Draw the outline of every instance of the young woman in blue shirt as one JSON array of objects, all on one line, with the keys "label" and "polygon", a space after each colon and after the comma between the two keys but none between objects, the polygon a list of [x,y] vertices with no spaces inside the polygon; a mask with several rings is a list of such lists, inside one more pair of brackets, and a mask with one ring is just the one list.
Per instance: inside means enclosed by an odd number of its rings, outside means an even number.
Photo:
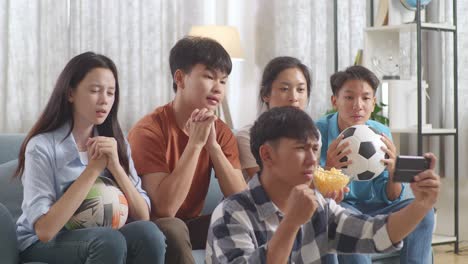
[{"label": "young woman in blue shirt", "polygon": [[[90,52],[86,52],[71,59],[61,73],[46,107],[24,141],[19,154],[19,162],[15,175],[21,178],[24,187],[23,212],[17,223],[17,234],[19,242],[21,259],[25,262],[37,261],[51,263],[164,263],[165,239],[155,224],[149,221],[150,202],[146,193],[141,187],[141,181],[137,175],[131,158],[130,149],[124,137],[117,118],[120,91],[116,66],[108,57]],[[129,222],[117,230],[106,227],[97,227],[72,230],[65,230],[64,226],[82,203],[96,180],[99,176],[113,179],[125,196],[128,202]]]}]

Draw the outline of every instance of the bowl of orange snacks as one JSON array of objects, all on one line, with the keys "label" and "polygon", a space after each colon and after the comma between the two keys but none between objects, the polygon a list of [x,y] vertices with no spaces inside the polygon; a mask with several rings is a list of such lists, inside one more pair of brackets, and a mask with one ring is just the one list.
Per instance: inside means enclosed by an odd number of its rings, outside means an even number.
[{"label": "bowl of orange snacks", "polygon": [[342,173],[342,171],[334,168],[329,169],[331,170],[326,170],[320,167],[315,170],[313,181],[315,187],[320,193],[324,194],[329,193],[335,191],[337,192],[341,190],[348,184],[350,180],[348,176]]}]

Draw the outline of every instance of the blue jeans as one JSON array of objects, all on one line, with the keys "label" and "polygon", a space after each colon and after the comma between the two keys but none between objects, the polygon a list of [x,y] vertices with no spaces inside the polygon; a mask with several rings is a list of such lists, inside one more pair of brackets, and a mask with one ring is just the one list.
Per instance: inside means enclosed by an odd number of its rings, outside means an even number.
[{"label": "blue jeans", "polygon": [[[434,225],[434,212],[432,209],[416,227],[416,229],[405,238],[403,247],[400,253],[400,263],[404,264],[407,263],[419,263],[424,264],[431,263],[432,259],[431,254],[432,233]],[[369,209],[370,208],[359,207],[359,205],[351,205],[343,201],[340,205],[352,211],[373,216],[384,214],[389,214],[398,211],[406,206],[414,200],[412,199],[407,199],[391,204],[386,207]],[[358,254],[352,254],[350,255],[338,255],[338,260],[340,264],[346,263],[347,264],[359,264],[372,263],[370,255]]]},{"label": "blue jeans", "polygon": [[124,225],[120,230],[114,230],[110,228],[99,227],[95,228],[87,228],[70,231],[60,231],[54,239],[46,243],[39,241],[35,243],[22,252],[20,254],[22,261],[27,262],[35,261],[49,263],[84,263],[88,264],[95,263],[107,263],[111,264],[130,263],[164,263],[165,251],[166,246],[165,241],[165,237],[155,224],[149,221],[137,221]]}]

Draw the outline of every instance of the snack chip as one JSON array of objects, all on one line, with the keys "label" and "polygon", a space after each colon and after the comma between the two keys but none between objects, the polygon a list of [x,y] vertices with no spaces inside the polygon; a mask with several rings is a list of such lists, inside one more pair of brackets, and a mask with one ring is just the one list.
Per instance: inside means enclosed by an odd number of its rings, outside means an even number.
[{"label": "snack chip", "polygon": [[315,170],[314,177],[314,183],[315,187],[320,193],[325,194],[329,192],[338,191],[342,189],[347,185],[349,181],[349,177],[341,172],[343,171],[333,168],[330,170],[325,170],[320,167]]}]

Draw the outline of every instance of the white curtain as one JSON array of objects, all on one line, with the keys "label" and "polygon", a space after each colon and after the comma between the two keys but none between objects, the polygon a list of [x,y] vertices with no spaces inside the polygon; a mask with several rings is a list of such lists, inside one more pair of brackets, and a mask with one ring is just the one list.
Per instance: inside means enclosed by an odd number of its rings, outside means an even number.
[{"label": "white curtain", "polygon": [[460,163],[459,171],[460,177],[467,177],[468,163],[466,159],[468,156],[468,86],[468,15],[468,1],[457,1],[458,25],[458,97],[459,135],[459,165]]},{"label": "white curtain", "polygon": [[[122,92],[120,119],[124,130],[128,130],[138,119],[155,108],[171,100],[173,96],[168,60],[169,50],[178,39],[187,34],[191,26],[197,24],[227,24],[236,26],[239,30],[245,54],[244,61],[234,61],[228,92],[228,99],[235,129],[252,122],[257,117],[258,87],[264,66],[272,57],[286,55],[298,57],[311,68],[313,83],[311,98],[308,110],[314,119],[320,118],[330,106],[329,76],[334,72],[333,35],[333,1],[287,0],[237,0],[143,0],[139,1],[121,0],[81,0],[77,1],[49,0],[34,1],[24,0],[0,0],[0,132],[25,132],[29,130],[47,101],[59,73],[70,58],[82,52],[90,50],[107,55],[115,61],[119,69]],[[429,122],[436,126],[450,126],[454,123],[450,118],[453,114],[449,106],[453,103],[449,90],[453,87],[451,61],[453,39],[446,34],[434,33],[426,36],[431,52],[426,51],[426,55],[440,54],[442,60],[425,62],[433,65],[440,64],[439,68],[432,67],[432,71],[443,72],[444,79],[437,79],[428,69],[425,76],[432,87],[443,87],[431,92],[431,98],[437,107],[428,108]],[[369,1],[339,0],[338,8],[339,69],[343,69],[353,63],[357,50],[363,47],[363,29],[366,25]],[[468,53],[464,50],[468,45],[468,17],[463,15],[468,12],[468,2],[458,1],[459,58],[459,94],[460,170],[461,174],[468,169],[462,158],[468,156],[467,138],[468,134],[468,105],[464,103],[468,100]],[[434,0],[432,11],[428,10],[427,18],[451,22],[451,0]],[[452,159],[451,152],[453,145],[450,138],[446,140],[431,139],[430,147],[440,147],[439,156],[448,161]]]},{"label": "white curtain", "polygon": [[[454,57],[453,40],[453,33],[428,32],[423,35],[423,43],[426,47],[423,57],[424,72],[422,77],[428,81],[430,99],[427,105],[428,122],[435,127],[450,128],[454,126],[454,114],[453,110],[454,98],[453,94],[454,82],[454,74],[453,61]],[[468,168],[466,160],[468,153],[468,56],[467,48],[468,44],[468,15],[468,2],[457,0],[458,59],[458,124],[459,142],[458,146],[459,178],[458,184],[460,205],[459,210],[459,218],[461,223],[466,216],[463,200],[466,199],[466,194],[463,190],[467,182],[466,172]],[[443,221],[438,221],[436,233],[445,234],[453,234],[454,229],[453,194],[455,186],[453,181],[454,169],[454,143],[452,135],[445,137],[430,137],[424,140],[425,146],[424,151],[433,151],[439,158],[438,167],[440,175],[448,178],[443,183],[438,203],[436,205],[438,217]],[[433,0],[427,11],[426,17],[431,21],[453,24],[453,0]],[[467,230],[461,224],[459,229],[462,240],[467,238]]]},{"label": "white curtain", "polygon": [[[168,53],[175,41],[187,33],[192,24],[229,24],[238,26],[246,55],[243,62],[235,61],[230,83],[228,96],[235,127],[239,127],[253,121],[256,117],[258,85],[263,67],[273,57],[282,55],[297,56],[311,68],[313,79],[313,89],[309,111],[314,118],[321,116],[329,107],[330,92],[328,78],[333,71],[333,1],[285,0],[232,1],[224,0],[199,0],[193,1],[175,0],[144,0],[140,1],[86,0],[75,1],[49,0],[34,1],[22,0],[0,0],[0,101],[1,105],[0,132],[24,132],[29,130],[47,101],[59,73],[70,58],[82,52],[90,50],[107,55],[115,61],[119,69],[122,94],[120,117],[123,128],[127,130],[143,115],[154,108],[167,102],[173,97],[168,61]],[[366,1],[339,1],[339,69],[351,64],[358,48],[362,48],[362,30],[366,21]]]},{"label": "white curtain", "polygon": [[[451,128],[454,127],[454,95],[453,91],[454,85],[454,66],[453,34],[449,33],[427,32],[424,39],[427,41],[426,54],[432,54],[425,59],[425,68],[427,69],[425,79],[428,79],[429,89],[428,93],[430,97],[428,112],[429,123],[433,123],[433,127]],[[453,153],[454,145],[453,136],[447,137],[432,137],[428,139],[429,144],[425,150],[436,152],[440,158],[439,167],[441,175],[452,177],[454,173],[453,167],[454,151]],[[427,21],[446,22],[453,24],[452,0],[437,1],[427,9]]]},{"label": "white curtain", "polygon": [[[423,35],[423,46],[425,46],[425,52],[423,53],[424,63],[423,79],[427,80],[429,85],[428,91],[430,98],[427,111],[428,117],[428,123],[430,123],[436,128],[450,128],[454,127],[454,89],[454,53],[453,44],[454,39],[452,33],[428,32]],[[468,20],[465,14],[468,10],[468,3],[465,1],[457,1],[458,33],[458,97],[459,153],[458,157],[459,165],[459,177],[466,177],[463,172],[467,171],[468,167],[464,159],[468,153],[468,124],[467,120],[468,116],[468,105],[466,104],[468,96],[468,74],[467,70],[468,64],[468,53],[464,48],[468,46],[467,31]],[[452,136],[445,137],[431,137],[425,140],[426,146],[425,151],[431,151],[436,153],[440,160],[439,165],[441,175],[449,177],[453,177],[454,173],[453,160],[454,162],[454,141]],[[453,24],[453,0],[438,0],[431,4],[426,12],[426,16],[429,21],[444,23]]]},{"label": "white curtain", "polygon": [[[240,126],[251,122],[257,117],[251,113],[257,113],[258,93],[259,85],[263,68],[274,56],[293,56],[298,58],[310,67],[312,75],[312,89],[311,98],[308,110],[313,118],[316,119],[323,115],[330,107],[330,100],[331,90],[329,84],[329,76],[334,72],[333,35],[333,1],[287,0],[260,0],[256,1],[234,1],[246,7],[246,12],[239,14],[229,14],[228,22],[233,23],[241,29],[241,37],[243,37],[247,55],[245,61],[239,64],[240,71],[244,77],[236,87],[240,87],[239,95],[230,97],[230,102],[235,101],[231,109],[237,109],[233,114],[234,124]],[[339,0],[338,4],[339,60],[339,69],[343,69],[353,63],[357,50],[363,47],[363,29],[366,25],[367,7],[367,1]],[[237,102],[235,98],[240,98]]]},{"label": "white curtain", "polygon": [[72,1],[54,0],[31,1],[27,0],[0,0],[0,7],[0,132],[25,132],[29,130],[48,100],[57,77],[69,59],[78,54],[87,51],[94,51],[109,56],[117,65],[120,75],[121,97],[120,119],[123,127],[126,131],[141,117],[156,107],[169,101],[173,96],[168,60],[169,51],[175,41],[188,33],[191,25],[204,23],[204,1],[163,0],[157,1],[147,0],[137,1],[89,0]]}]

